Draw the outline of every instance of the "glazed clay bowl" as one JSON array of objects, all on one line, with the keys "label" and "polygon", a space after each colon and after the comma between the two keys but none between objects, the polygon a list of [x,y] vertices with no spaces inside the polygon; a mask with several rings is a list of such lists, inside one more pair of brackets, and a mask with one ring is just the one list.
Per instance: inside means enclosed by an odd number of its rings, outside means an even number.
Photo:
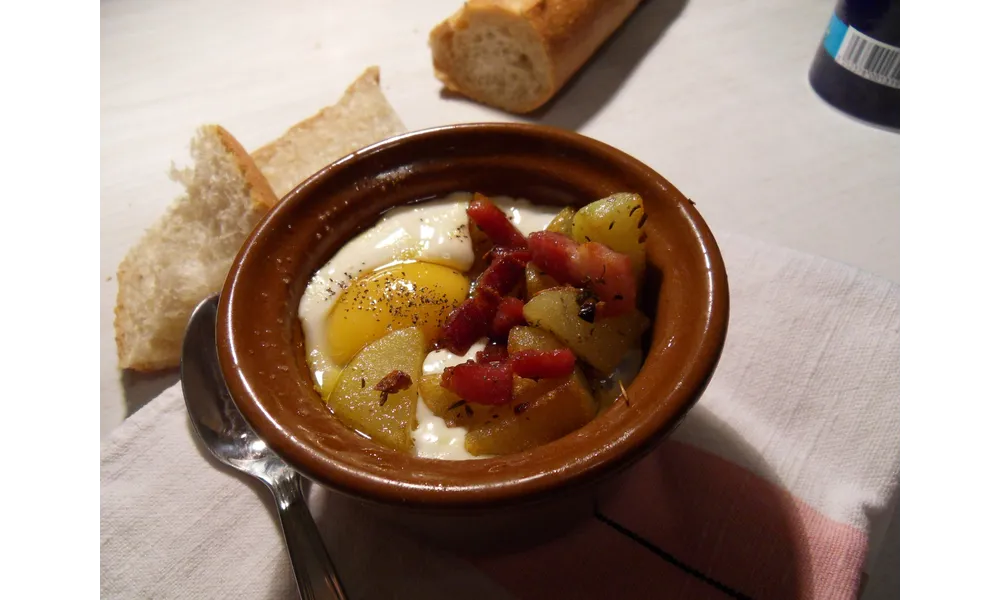
[{"label": "glazed clay bowl", "polygon": [[[264,442],[295,469],[322,486],[392,509],[404,507],[450,515],[465,510],[481,511],[528,504],[583,488],[629,465],[660,442],[695,404],[710,379],[723,348],[729,313],[728,285],[722,258],[711,232],[690,201],[665,179],[632,157],[602,143],[564,130],[524,124],[468,124],[442,127],[406,134],[373,145],[326,167],[287,195],[258,225],[237,256],[222,292],[217,330],[218,351],[226,383],[239,410]],[[653,318],[645,364],[623,398],[586,426],[556,441],[517,455],[467,461],[428,460],[391,450],[357,434],[337,421],[314,390],[304,353],[297,308],[309,278],[345,243],[371,226],[391,207],[441,197],[457,190],[525,198],[541,204],[580,206],[618,191],[639,192],[646,205],[650,275],[645,284],[647,310]]]}]

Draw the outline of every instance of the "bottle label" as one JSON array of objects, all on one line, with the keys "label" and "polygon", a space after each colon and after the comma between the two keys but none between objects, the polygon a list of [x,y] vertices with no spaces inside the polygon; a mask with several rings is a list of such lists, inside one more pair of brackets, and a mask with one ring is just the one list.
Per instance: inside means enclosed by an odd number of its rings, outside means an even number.
[{"label": "bottle label", "polygon": [[900,49],[877,40],[844,23],[834,13],[828,27],[823,44],[826,50],[836,62],[848,70],[864,78],[877,83],[898,89],[900,88]]}]

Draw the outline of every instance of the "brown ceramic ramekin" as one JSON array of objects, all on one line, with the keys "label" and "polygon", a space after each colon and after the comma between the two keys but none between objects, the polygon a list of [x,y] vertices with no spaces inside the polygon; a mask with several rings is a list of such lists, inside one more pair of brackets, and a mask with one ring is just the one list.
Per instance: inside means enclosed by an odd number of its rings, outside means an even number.
[{"label": "brown ceramic ramekin", "polygon": [[[698,399],[714,371],[725,340],[729,311],[728,285],[722,258],[713,236],[691,202],[665,179],[632,157],[602,143],[564,130],[524,124],[470,124],[443,127],[410,133],[373,145],[330,165],[292,191],[259,224],[237,256],[222,293],[217,333],[218,349],[225,380],[240,411],[260,437],[294,468],[322,485],[377,503],[426,509],[507,507],[550,497],[615,472],[646,453],[674,428]],[[647,215],[648,248],[654,316],[649,351],[640,374],[627,391],[629,402],[620,401],[581,429],[547,445],[516,455],[469,461],[428,460],[390,450],[360,436],[334,418],[314,390],[305,358],[297,309],[308,280],[344,243],[374,224],[387,208],[443,196],[456,190],[527,198],[537,203],[579,206],[616,192],[638,192],[644,199]]]}]

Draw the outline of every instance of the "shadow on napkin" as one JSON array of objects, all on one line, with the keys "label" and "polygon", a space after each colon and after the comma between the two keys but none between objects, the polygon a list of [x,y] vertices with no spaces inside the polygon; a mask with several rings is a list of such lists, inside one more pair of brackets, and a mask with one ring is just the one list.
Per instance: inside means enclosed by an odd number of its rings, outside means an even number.
[{"label": "shadow on napkin", "polygon": [[178,368],[149,373],[143,373],[130,370],[126,370],[121,373],[120,381],[124,392],[126,407],[126,418],[132,415],[152,400],[179,381],[180,373]]},{"label": "shadow on napkin", "polygon": [[[474,597],[478,600],[513,600],[502,587],[466,561],[460,560],[447,552],[426,544],[380,518],[367,506],[344,495],[311,484],[309,492],[310,507],[345,589],[351,600],[402,598],[413,600]],[[287,582],[275,581],[275,590],[282,590]]]}]

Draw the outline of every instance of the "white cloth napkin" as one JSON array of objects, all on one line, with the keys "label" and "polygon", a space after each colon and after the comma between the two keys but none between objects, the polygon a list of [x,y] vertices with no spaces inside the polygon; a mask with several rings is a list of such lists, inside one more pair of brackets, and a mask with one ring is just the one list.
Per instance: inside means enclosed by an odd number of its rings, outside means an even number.
[{"label": "white cloth napkin", "polygon": [[[719,237],[730,280],[732,312],[726,349],[714,378],[701,401],[664,447],[636,466],[636,474],[582,531],[532,553],[473,563],[426,547],[361,513],[335,495],[313,486],[310,505],[351,598],[546,598],[554,584],[575,598],[606,597],[603,583],[628,598],[615,573],[633,569],[627,576],[672,587],[660,590],[667,597],[788,597],[847,598],[855,594],[866,554],[890,517],[899,485],[899,287],[844,265],[736,236]],[[173,386],[121,425],[103,444],[101,459],[101,585],[103,598],[295,598],[295,586],[269,496],[260,486],[214,462],[199,446],[190,427],[179,385]],[[595,556],[588,544],[603,543],[612,527],[630,562],[619,565],[605,555],[593,570],[578,562],[576,571],[601,571],[593,582],[578,576],[579,589],[546,572],[533,579],[532,565],[568,555]],[[762,513],[775,509],[792,523],[782,548]],[[648,567],[632,551],[660,555]],[[669,511],[649,505],[650,498],[671,506]],[[649,597],[650,587],[634,597]]]}]

